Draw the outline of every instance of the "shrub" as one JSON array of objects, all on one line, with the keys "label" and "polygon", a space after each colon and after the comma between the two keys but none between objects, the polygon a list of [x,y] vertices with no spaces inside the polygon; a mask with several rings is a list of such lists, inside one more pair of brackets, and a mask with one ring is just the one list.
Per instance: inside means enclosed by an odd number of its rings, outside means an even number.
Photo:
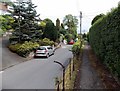
[{"label": "shrub", "polygon": [[49,41],[51,40],[47,38],[43,38],[45,39],[39,41],[39,43],[41,46],[45,46],[50,45],[50,46],[54,45],[54,41]]},{"label": "shrub", "polygon": [[18,43],[14,45],[11,44],[8,46],[11,51],[13,52],[17,52],[17,51],[21,45],[21,44]]},{"label": "shrub", "polygon": [[118,8],[114,9],[106,15],[95,22],[90,29],[89,34],[89,40],[91,45],[95,52],[100,58],[105,65],[109,68],[111,72],[117,76],[119,79],[120,77],[120,46],[119,48],[120,44],[120,39],[119,41],[120,37],[120,6],[119,4]]},{"label": "shrub", "polygon": [[33,49],[37,49],[35,48],[39,47],[39,44],[35,42],[33,43],[34,42],[29,42],[25,41],[23,44],[19,44],[19,43],[12,45],[13,44],[9,45],[9,49],[14,52],[21,56],[25,57],[28,56],[29,53],[33,51],[35,50]]},{"label": "shrub", "polygon": [[73,54],[78,55],[80,54],[80,48],[81,50],[80,41],[79,39],[75,44],[73,44],[72,50]]}]

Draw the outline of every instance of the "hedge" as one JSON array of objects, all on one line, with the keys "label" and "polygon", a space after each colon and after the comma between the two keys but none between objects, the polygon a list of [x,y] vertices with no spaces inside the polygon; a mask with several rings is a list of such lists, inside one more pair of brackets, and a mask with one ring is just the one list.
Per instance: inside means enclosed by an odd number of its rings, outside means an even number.
[{"label": "hedge", "polygon": [[120,5],[118,5],[118,7],[114,9],[112,9],[112,11],[108,13],[103,17],[97,20],[91,27],[89,31],[89,38],[90,44],[97,56],[99,56],[99,57],[105,65],[109,68],[112,73],[120,79]]},{"label": "hedge", "polygon": [[51,39],[45,38],[43,39],[38,42],[25,41],[25,42],[21,44],[22,43],[11,44],[9,45],[9,49],[13,52],[18,54],[19,55],[23,57],[27,57],[30,53],[31,52],[36,50],[36,48],[38,48],[40,46],[45,46],[52,45],[50,46],[54,45],[54,42],[52,41],[49,40]]},{"label": "hedge", "polygon": [[80,45],[80,40],[77,41],[77,43],[76,41],[74,45],[73,43],[72,51],[74,55],[79,55],[80,53],[81,46]]},{"label": "hedge", "polygon": [[39,48],[39,44],[35,42],[35,43],[29,41],[29,42],[26,41],[22,44],[18,43],[13,45],[14,44],[10,44],[9,47],[9,49],[13,52],[14,52],[23,57],[27,57],[28,56],[30,52],[34,51],[38,46]]}]

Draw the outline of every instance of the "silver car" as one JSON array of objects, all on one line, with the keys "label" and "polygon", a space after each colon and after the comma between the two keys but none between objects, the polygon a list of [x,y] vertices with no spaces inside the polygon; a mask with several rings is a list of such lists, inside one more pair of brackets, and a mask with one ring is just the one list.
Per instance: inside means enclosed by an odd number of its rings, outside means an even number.
[{"label": "silver car", "polygon": [[36,49],[35,53],[35,57],[40,56],[44,56],[48,58],[50,55],[54,54],[54,48],[53,48],[50,46],[40,46],[40,47]]}]

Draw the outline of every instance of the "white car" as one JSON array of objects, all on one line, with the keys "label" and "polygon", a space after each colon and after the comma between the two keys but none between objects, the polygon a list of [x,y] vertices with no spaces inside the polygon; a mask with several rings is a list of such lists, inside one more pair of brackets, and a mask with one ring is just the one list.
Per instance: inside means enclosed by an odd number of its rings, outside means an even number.
[{"label": "white car", "polygon": [[44,56],[48,58],[49,56],[54,54],[54,49],[50,46],[40,46],[40,47],[36,49],[35,53],[35,57],[40,56]]}]

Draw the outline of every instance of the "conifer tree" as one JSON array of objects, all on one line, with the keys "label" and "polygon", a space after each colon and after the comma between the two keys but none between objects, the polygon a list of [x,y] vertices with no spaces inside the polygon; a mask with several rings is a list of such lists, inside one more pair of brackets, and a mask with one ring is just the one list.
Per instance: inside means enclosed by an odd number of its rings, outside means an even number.
[{"label": "conifer tree", "polygon": [[13,8],[12,13],[11,12],[13,19],[14,17],[14,23],[12,25],[12,29],[13,27],[14,31],[11,38],[10,39],[10,40],[14,40],[18,42],[30,41],[33,40],[31,41],[36,41],[40,39],[42,34],[41,29],[40,31],[40,26],[38,25],[38,21],[40,21],[39,17],[38,19],[39,15],[37,15],[37,13],[35,9],[37,6],[36,6],[30,2],[21,2],[13,4]]}]

